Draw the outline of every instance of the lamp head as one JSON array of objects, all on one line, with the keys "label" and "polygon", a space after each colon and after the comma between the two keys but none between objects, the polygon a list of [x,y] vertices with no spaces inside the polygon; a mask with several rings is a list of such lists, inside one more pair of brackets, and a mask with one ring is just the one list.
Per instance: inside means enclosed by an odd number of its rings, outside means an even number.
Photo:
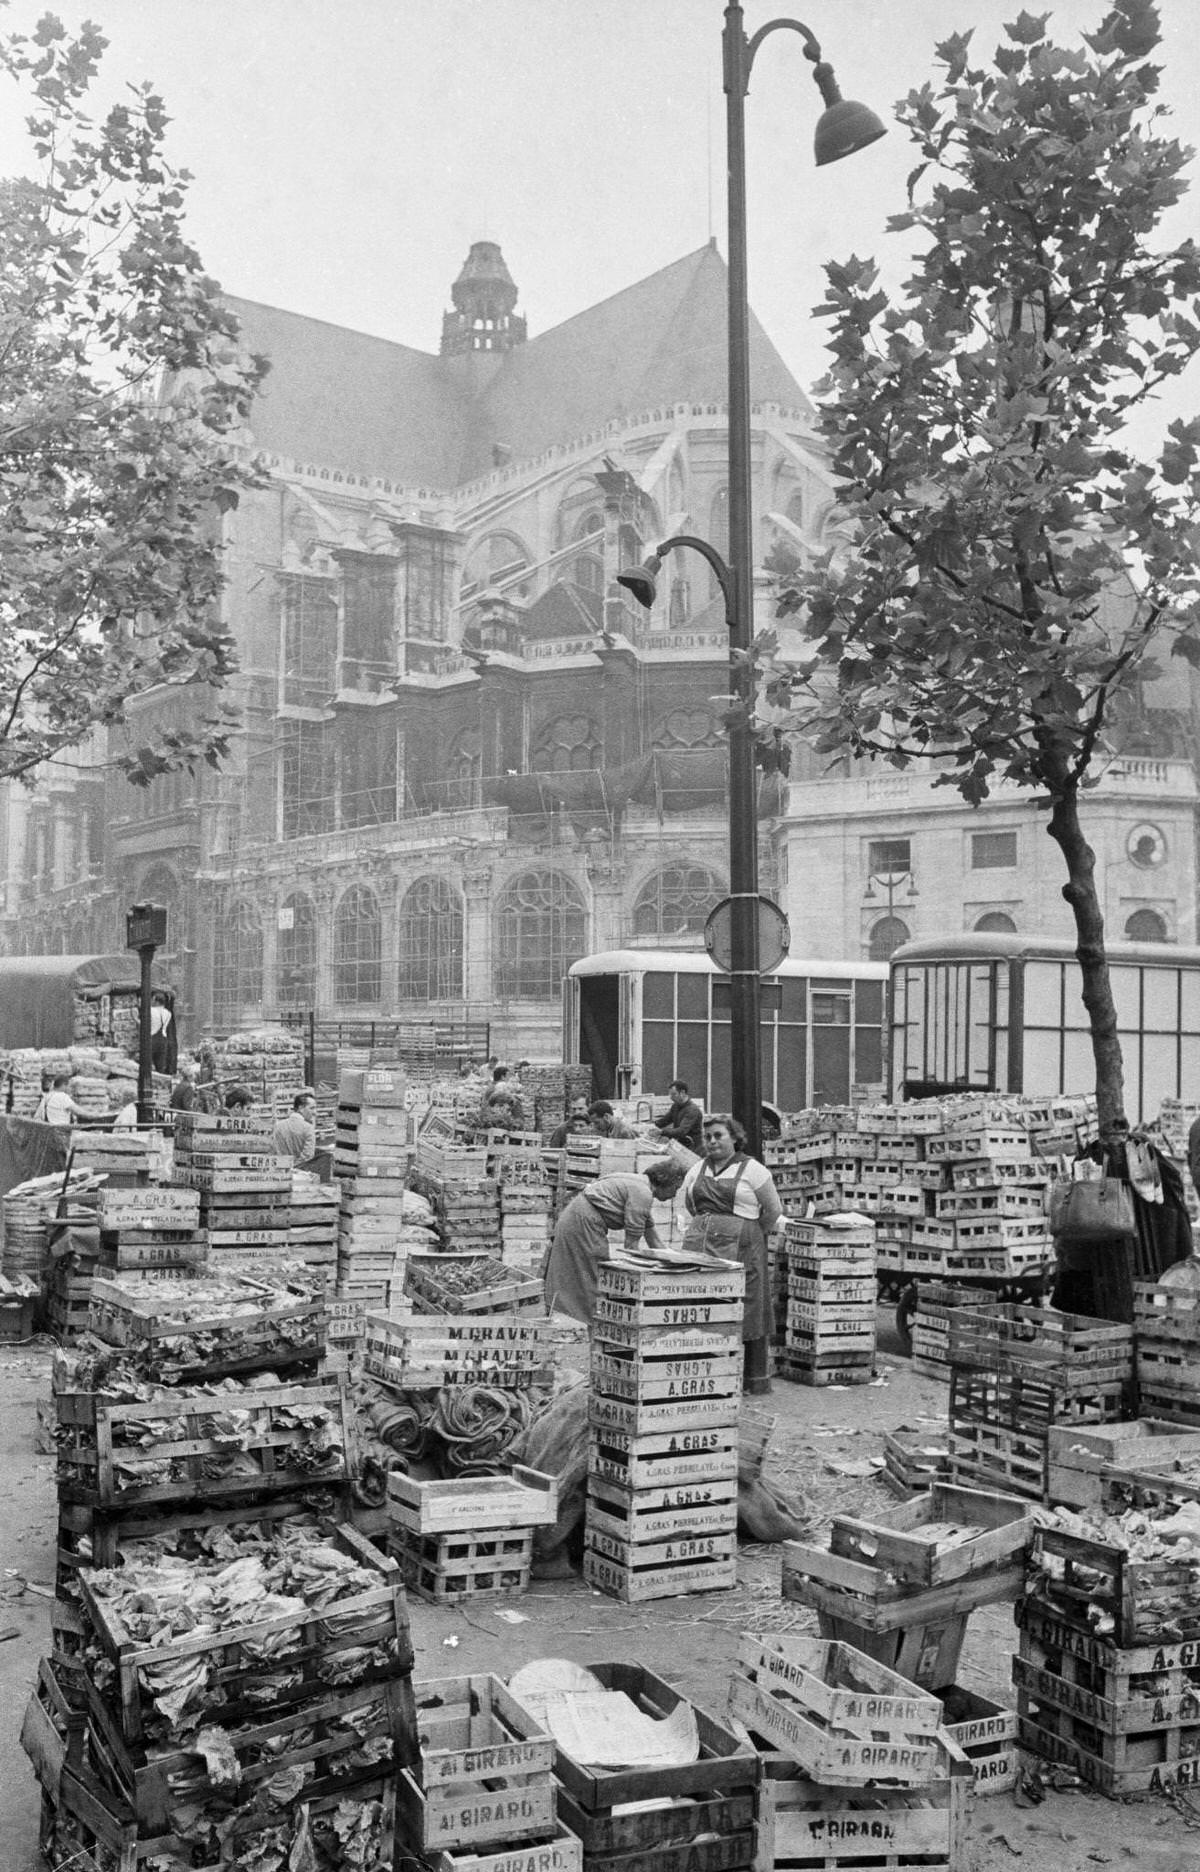
[{"label": "lamp head", "polygon": [[814,145],[816,166],[823,166],[855,153],[884,136],[887,130],[876,114],[865,105],[854,101],[840,100],[822,113],[815,130]]},{"label": "lamp head", "polygon": [[825,108],[817,124],[814,139],[815,166],[824,166],[862,149],[886,135],[886,127],[875,113],[863,104],[843,99],[831,66],[822,60],[815,64],[813,77],[821,93]]},{"label": "lamp head", "polygon": [[657,593],[657,578],[662,566],[662,557],[656,552],[651,552],[639,566],[628,568],[616,575],[616,583],[628,591],[639,605],[649,610],[655,601]]}]

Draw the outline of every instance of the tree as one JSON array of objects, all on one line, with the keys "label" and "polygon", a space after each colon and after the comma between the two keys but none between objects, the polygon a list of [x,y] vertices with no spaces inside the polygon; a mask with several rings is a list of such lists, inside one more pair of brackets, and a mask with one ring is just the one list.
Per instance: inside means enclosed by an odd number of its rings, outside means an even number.
[{"label": "tree", "polygon": [[[96,729],[121,725],[128,701],[160,685],[195,687],[212,699],[234,669],[233,643],[217,615],[221,572],[220,516],[259,478],[239,438],[265,365],[239,355],[237,323],[182,232],[187,173],[172,171],[162,156],[166,119],[161,100],[143,84],[94,123],[86,112],[106,42],[91,24],[70,39],[59,21],[47,14],[32,34],[0,38],[0,68],[30,96],[33,176],[0,186],[0,778],[27,776]],[[221,759],[233,721],[198,704],[194,723],[163,730],[143,747],[120,746],[112,756],[131,781],[144,784],[166,769]]]},{"label": "tree", "polygon": [[[1065,50],[1046,38],[1046,18],[1020,14],[986,70],[972,62],[970,35],[954,35],[936,50],[945,82],[913,92],[897,109],[921,154],[909,184],[909,209],[888,225],[917,233],[921,249],[895,306],[889,304],[872,262],[855,259],[826,267],[833,362],[819,416],[839,486],[843,542],[827,559],[782,583],[779,612],[799,618],[816,658],[811,668],[780,663],[776,644],[765,643],[766,695],[828,751],[876,758],[897,767],[932,760],[937,778],[977,805],[1000,776],[1048,800],[1047,831],[1063,852],[1105,1131],[1124,1117],[1122,1066],[1092,854],[1080,818],[1114,712],[1156,644],[1200,662],[1199,422],[1172,420],[1157,463],[1135,460],[1123,435],[1130,413],[1181,371],[1200,346],[1200,261],[1192,242],[1160,253],[1151,246],[1163,212],[1181,196],[1188,152],[1161,133],[1152,54],[1160,33],[1152,0],[1119,0],[1081,47]],[[1107,602],[1123,586],[1129,602]]]}]

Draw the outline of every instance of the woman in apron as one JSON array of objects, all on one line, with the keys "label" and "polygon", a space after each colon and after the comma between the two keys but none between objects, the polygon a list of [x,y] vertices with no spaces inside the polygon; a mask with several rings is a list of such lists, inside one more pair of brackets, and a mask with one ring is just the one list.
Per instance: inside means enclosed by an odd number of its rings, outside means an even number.
[{"label": "woman in apron", "polygon": [[663,1245],[650,1218],[654,1200],[667,1201],[678,1191],[683,1173],[677,1162],[667,1159],[652,1163],[644,1173],[616,1173],[595,1179],[566,1206],[557,1223],[543,1279],[547,1309],[562,1312],[591,1325],[597,1288],[597,1264],[611,1259],[608,1230],[624,1230],[626,1250],[633,1250],[643,1243],[653,1252],[661,1252]]},{"label": "woman in apron", "polygon": [[709,1115],[704,1118],[702,1136],[706,1156],[687,1173],[682,1196],[690,1218],[681,1245],[684,1250],[740,1261],[747,1272],[743,1335],[745,1341],[771,1338],[774,1328],[767,1264],[766,1238],[781,1219],[782,1207],[771,1176],[762,1164],[745,1154],[746,1135],[739,1121],[724,1115]]}]

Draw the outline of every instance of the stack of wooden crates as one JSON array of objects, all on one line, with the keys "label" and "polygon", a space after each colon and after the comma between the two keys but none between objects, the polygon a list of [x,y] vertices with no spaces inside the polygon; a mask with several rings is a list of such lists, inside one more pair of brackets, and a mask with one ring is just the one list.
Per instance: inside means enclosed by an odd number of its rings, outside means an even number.
[{"label": "stack of wooden crates", "polygon": [[[1033,1529],[1025,1595],[1017,1604],[1018,1654],[1013,1661],[1022,1748],[1077,1773],[1085,1782],[1112,1796],[1133,1797],[1196,1784],[1200,1755],[1200,1700],[1196,1679],[1197,1642],[1200,1638],[1200,1563],[1190,1547],[1163,1547],[1156,1557],[1138,1558],[1119,1540],[1048,1525]],[[1163,1473],[1129,1478],[1138,1501],[1156,1498],[1166,1511],[1200,1499],[1200,1487]],[[1107,1491],[1120,1477],[1106,1464],[1099,1472],[1108,1505]],[[1200,1480],[1200,1466],[1193,1455],[1190,1473]]]},{"label": "stack of wooden crates", "polygon": [[[62,1354],[55,1372],[60,1519],[53,1655],[43,1660],[22,1735],[44,1793],[43,1845],[51,1864],[86,1857],[130,1867],[152,1856],[166,1868],[241,1866],[254,1856],[264,1830],[297,1840],[304,1827],[332,1836],[333,1814],[349,1801],[360,1825],[391,1853],[396,1771],[416,1754],[408,1617],[398,1569],[349,1526],[355,1444],[346,1382],[322,1377],[326,1321],[322,1300],[260,1290],[248,1307],[244,1283],[230,1290],[240,1309],[214,1308],[212,1283],[205,1283],[189,1313],[187,1281],[172,1282],[169,1315],[119,1273],[96,1289],[95,1326],[154,1394],[130,1397],[127,1377],[108,1392],[94,1362]],[[295,1606],[259,1599],[262,1612],[173,1635],[172,1608],[223,1571],[240,1543],[296,1579],[291,1598],[307,1599],[312,1556],[323,1541],[332,1557],[310,1602]],[[129,1629],[114,1595],[118,1560],[135,1540],[145,1605],[164,1609],[153,1634]],[[224,1771],[181,1801],[182,1780],[194,1775],[195,1734],[218,1706]],[[336,1589],[337,1572],[352,1569],[350,1588]],[[192,1817],[187,1839],[178,1833],[184,1809]],[[235,1425],[239,1454],[233,1461],[228,1437]]]},{"label": "stack of wooden crates", "polygon": [[1015,1720],[1011,1712],[955,1684],[969,1614],[984,1605],[1014,1600],[1023,1588],[1023,1554],[1029,1531],[1028,1506],[1022,1499],[936,1483],[879,1522],[846,1515],[834,1516],[828,1549],[800,1542],[784,1543],[782,1574],[783,1597],[816,1609],[821,1636],[850,1646],[942,1699],[944,1723],[955,1743],[967,1751],[980,1791],[998,1792],[1015,1780]]},{"label": "stack of wooden crates", "polygon": [[1133,1331],[1130,1327],[1029,1306],[998,1304],[974,1308],[954,1308],[949,1315],[950,1392],[949,1413],[951,1474],[964,1484],[1000,1488],[1039,1502],[1047,1498],[1049,1436],[1054,1425],[1115,1422],[1128,1413],[1133,1379]]},{"label": "stack of wooden crates", "polygon": [[728,1262],[676,1272],[648,1266],[602,1263],[592,1330],[589,1473],[585,1526],[584,1578],[593,1586],[622,1600],[637,1601],[736,1585],[738,1430],[742,1377],[741,1323],[745,1288],[744,1269]]},{"label": "stack of wooden crates", "polygon": [[782,1265],[785,1305],[782,1343],[776,1349],[777,1375],[813,1386],[869,1383],[875,1372],[877,1295],[875,1227],[868,1217],[849,1211],[828,1214],[812,1221],[788,1220],[785,1225]]},{"label": "stack of wooden crates", "polygon": [[1191,1428],[1200,1427],[1200,1292],[1192,1289],[1137,1282],[1134,1297],[1134,1321],[1139,1409],[1144,1416],[1163,1419]]}]

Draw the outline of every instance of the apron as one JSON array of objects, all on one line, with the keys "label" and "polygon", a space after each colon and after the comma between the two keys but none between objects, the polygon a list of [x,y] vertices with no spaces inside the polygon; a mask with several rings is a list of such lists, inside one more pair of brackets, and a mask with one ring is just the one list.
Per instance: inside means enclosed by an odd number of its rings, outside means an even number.
[{"label": "apron", "polygon": [[766,1238],[759,1220],[734,1214],[737,1189],[748,1160],[742,1155],[734,1180],[720,1180],[711,1175],[706,1164],[686,1198],[691,1212],[681,1245],[686,1250],[739,1261],[745,1269],[746,1281],[742,1340],[770,1337],[773,1329],[767,1279]]}]

